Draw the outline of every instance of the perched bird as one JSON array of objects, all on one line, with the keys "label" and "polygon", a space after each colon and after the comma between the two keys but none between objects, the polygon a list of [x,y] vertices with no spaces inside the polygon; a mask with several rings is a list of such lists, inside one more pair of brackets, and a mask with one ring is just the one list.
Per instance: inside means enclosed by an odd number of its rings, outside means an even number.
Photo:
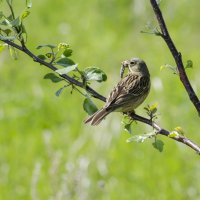
[{"label": "perched bird", "polygon": [[150,90],[150,75],[147,67],[144,61],[138,58],[133,58],[129,60],[127,60],[122,62],[122,68],[121,77],[123,77],[124,69],[128,67],[128,73],[125,77],[121,79],[117,86],[113,88],[108,97],[104,106],[92,115],[87,119],[86,118],[85,123],[91,123],[91,125],[97,125],[110,113],[115,111],[116,112],[130,112],[137,108],[146,98]]}]

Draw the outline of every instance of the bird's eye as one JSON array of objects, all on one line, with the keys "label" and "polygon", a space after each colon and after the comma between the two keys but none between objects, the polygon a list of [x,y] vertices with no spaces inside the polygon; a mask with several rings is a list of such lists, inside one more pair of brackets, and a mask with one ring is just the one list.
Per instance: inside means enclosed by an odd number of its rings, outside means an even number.
[{"label": "bird's eye", "polygon": [[131,66],[132,65],[135,65],[136,63],[136,61],[130,61]]}]

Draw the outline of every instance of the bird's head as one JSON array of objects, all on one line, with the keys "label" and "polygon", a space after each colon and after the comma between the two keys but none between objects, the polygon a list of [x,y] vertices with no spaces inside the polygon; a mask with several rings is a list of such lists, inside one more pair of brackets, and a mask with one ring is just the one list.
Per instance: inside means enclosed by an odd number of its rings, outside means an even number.
[{"label": "bird's head", "polygon": [[124,69],[127,68],[128,68],[130,74],[131,73],[141,73],[147,75],[149,75],[149,72],[147,67],[144,61],[138,58],[132,58],[129,60],[124,61],[123,60],[122,65]]}]

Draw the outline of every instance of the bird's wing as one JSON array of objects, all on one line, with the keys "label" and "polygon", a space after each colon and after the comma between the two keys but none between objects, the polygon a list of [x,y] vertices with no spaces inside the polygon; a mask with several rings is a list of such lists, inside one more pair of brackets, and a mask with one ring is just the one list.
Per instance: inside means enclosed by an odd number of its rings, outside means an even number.
[{"label": "bird's wing", "polygon": [[130,84],[130,87],[128,89],[128,94],[131,94],[133,96],[139,96],[148,91],[150,87],[150,80],[149,76],[140,76],[142,77],[138,77],[134,84]]},{"label": "bird's wing", "polygon": [[118,84],[111,92],[107,100],[106,106],[104,106],[108,109],[112,109],[114,110],[120,107],[129,103],[131,99],[132,102],[133,100],[133,99],[138,97],[149,90],[150,85],[149,84],[150,78],[147,76],[140,76],[132,74],[129,74],[121,80]]}]

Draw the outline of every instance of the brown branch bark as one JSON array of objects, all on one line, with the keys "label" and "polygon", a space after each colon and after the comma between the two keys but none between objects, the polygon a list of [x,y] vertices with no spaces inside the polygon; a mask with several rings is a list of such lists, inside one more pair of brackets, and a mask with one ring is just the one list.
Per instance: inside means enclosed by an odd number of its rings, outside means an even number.
[{"label": "brown branch bark", "polygon": [[167,45],[176,63],[178,71],[179,71],[179,76],[181,81],[184,86],[191,101],[195,107],[200,117],[200,103],[199,99],[193,89],[187,75],[182,61],[182,57],[180,52],[177,49],[173,42],[169,33],[165,22],[161,11],[158,4],[157,4],[156,0],[150,0],[150,2],[151,4],[157,19],[159,26],[160,26],[161,34],[160,34],[162,38],[163,38]]},{"label": "brown branch bark", "polygon": [[184,144],[188,146],[198,153],[199,155],[200,153],[200,146],[196,144],[192,141],[186,137],[182,135],[179,135],[175,137],[169,137],[170,133],[168,130],[161,128],[158,124],[151,120],[140,116],[134,113],[130,113],[132,114],[129,114],[132,119],[143,123],[147,124],[152,127],[157,131],[157,134],[160,134],[168,137],[179,142]]}]

